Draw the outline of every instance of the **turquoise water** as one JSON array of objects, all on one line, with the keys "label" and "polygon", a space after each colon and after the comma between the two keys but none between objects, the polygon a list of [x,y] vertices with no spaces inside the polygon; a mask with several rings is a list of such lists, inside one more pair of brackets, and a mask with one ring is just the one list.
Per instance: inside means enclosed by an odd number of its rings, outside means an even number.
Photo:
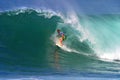
[{"label": "turquoise water", "polygon": [[[18,77],[22,77],[20,75],[34,76],[39,75],[43,75],[42,78],[44,80],[46,74],[49,78],[51,74],[52,75],[63,75],[69,76],[72,75],[71,78],[75,79],[74,75],[77,76],[76,79],[77,80],[80,78],[78,76],[86,77],[90,77],[95,76],[94,78],[96,79],[100,77],[101,78],[111,77],[115,78],[119,77],[119,71],[120,73],[119,65],[120,67],[119,59],[120,61],[119,48],[120,41],[119,34],[120,36],[119,28],[120,15],[116,14],[93,15],[82,15],[76,14],[64,15],[61,13],[55,12],[50,10],[46,10],[24,9],[16,9],[18,10],[5,11],[0,13],[0,74],[5,75],[17,75]],[[60,48],[56,47],[55,39],[57,34],[55,29],[60,29],[64,32],[67,37],[65,41],[63,42],[65,46],[66,47]],[[55,76],[50,80],[54,80]],[[60,79],[63,77],[59,77]],[[36,78],[40,79],[39,77]],[[93,80],[93,78],[90,79]]]}]

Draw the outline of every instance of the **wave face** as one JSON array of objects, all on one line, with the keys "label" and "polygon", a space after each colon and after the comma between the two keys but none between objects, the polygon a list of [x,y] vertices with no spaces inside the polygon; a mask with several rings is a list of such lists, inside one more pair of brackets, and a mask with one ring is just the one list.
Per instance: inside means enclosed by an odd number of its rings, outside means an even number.
[{"label": "wave face", "polygon": [[[80,15],[78,16],[74,14],[70,14],[66,16],[56,12],[48,10],[20,9],[17,10],[1,12],[0,15],[0,70],[2,74],[2,72],[9,73],[15,72],[22,73],[29,73],[27,74],[36,73],[41,73],[45,72],[50,73],[55,71],[60,72],[62,69],[63,73],[65,71],[75,71],[80,72],[84,71],[85,72],[112,73],[116,73],[120,71],[119,66],[120,66],[119,61],[120,58],[119,53],[119,46],[120,42],[119,34],[120,36],[119,27],[120,15],[88,15],[84,16]],[[56,29],[60,29],[64,32],[67,37],[65,41],[64,40],[64,44],[66,47],[64,49],[56,47],[55,44],[55,38],[57,34]]]},{"label": "wave face", "polygon": [[[52,17],[52,13],[48,13],[43,11],[44,12],[37,11],[30,9],[26,9],[24,10],[20,9],[18,10],[5,12],[1,13],[0,18],[1,23],[0,26],[0,47],[0,51],[1,55],[0,56],[1,58],[0,63],[4,66],[0,69],[3,70],[5,70],[2,68],[8,69],[6,70],[11,70],[11,67],[14,68],[13,71],[14,69],[17,70],[21,70],[21,69],[26,70],[27,67],[27,70],[33,70],[30,68],[44,68],[48,66],[48,62],[46,58],[48,57],[46,57],[47,51],[46,53],[49,43],[50,43],[50,39],[49,39],[51,35],[52,35],[56,28],[57,24],[60,20],[60,19],[58,16],[54,15]],[[19,69],[19,66],[21,68]],[[15,69],[16,68],[18,68],[18,69]],[[4,67],[5,66],[7,67]]]}]

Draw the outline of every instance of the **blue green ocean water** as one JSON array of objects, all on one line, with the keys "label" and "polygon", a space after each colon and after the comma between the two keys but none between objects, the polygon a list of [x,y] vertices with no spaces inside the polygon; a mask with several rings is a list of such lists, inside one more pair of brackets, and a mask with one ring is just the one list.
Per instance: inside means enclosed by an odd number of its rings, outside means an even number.
[{"label": "blue green ocean water", "polygon": [[[118,14],[109,14],[87,15],[81,15],[72,13],[68,15],[64,15],[63,13],[57,12],[50,10],[40,9],[42,10],[30,9],[15,9],[17,10],[12,10],[0,12],[0,75],[1,79],[8,80],[15,80],[19,78],[21,80],[82,80],[86,79],[89,80],[114,79],[118,79],[120,74],[120,67],[119,69],[120,63],[120,57],[119,53],[120,43],[120,36],[119,38],[120,32],[120,22],[120,15]],[[63,42],[64,46],[63,48],[59,48],[55,45],[56,40],[55,39],[57,34],[56,29],[61,29],[65,34],[67,39]]]}]

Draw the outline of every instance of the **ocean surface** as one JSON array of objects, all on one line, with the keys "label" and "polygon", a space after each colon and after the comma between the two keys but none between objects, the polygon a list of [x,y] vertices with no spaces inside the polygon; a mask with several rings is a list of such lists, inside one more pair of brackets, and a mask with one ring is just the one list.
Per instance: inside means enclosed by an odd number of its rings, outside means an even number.
[{"label": "ocean surface", "polygon": [[[0,12],[0,79],[3,80],[100,80],[104,80],[108,79],[111,80],[115,80],[120,78],[120,37],[120,14],[99,14],[93,15],[95,14],[82,15],[73,13],[67,14],[47,9],[39,9],[25,8],[23,9],[15,9],[11,10],[3,11]],[[63,42],[64,46],[65,47],[57,47],[55,42],[56,42],[57,29],[59,29],[65,33],[66,37],[65,41]]]}]

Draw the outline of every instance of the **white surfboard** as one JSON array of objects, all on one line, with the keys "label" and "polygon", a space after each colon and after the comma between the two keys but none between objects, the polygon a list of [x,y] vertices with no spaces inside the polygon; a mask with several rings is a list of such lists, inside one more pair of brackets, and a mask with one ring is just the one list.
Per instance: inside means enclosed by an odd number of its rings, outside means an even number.
[{"label": "white surfboard", "polygon": [[56,41],[56,46],[61,47],[64,45],[61,45],[59,41],[57,43]]}]

